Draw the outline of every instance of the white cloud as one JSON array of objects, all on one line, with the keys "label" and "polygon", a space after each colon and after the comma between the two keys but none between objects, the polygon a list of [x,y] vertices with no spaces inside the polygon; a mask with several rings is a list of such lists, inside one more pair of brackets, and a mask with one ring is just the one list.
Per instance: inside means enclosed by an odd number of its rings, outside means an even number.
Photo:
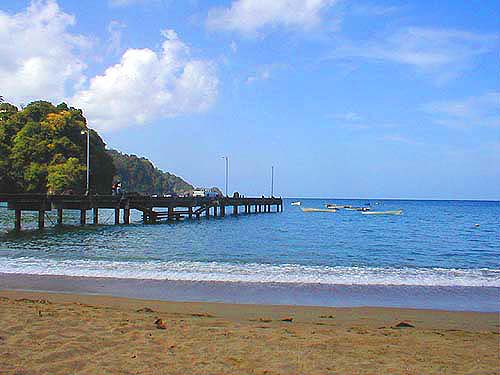
[{"label": "white cloud", "polygon": [[142,2],[145,0],[109,0],[109,4],[112,6],[126,6]]},{"label": "white cloud", "polygon": [[73,105],[83,108],[91,126],[101,130],[108,130],[120,128],[160,118],[172,117],[184,114],[202,111],[210,107],[217,95],[218,83],[215,68],[211,62],[191,58],[189,47],[181,41],[173,30],[163,31],[164,40],[161,51],[157,52],[150,49],[128,49],[123,55],[119,63],[106,69],[105,73],[91,79],[88,89],[77,92],[71,101]]},{"label": "white cloud", "polygon": [[11,15],[0,11],[0,87],[6,100],[16,103],[26,102],[35,99],[59,100],[65,97],[67,89],[81,85],[85,79],[83,72],[86,66],[78,55],[83,50],[89,47],[90,43],[85,37],[72,33],[68,29],[75,24],[75,18],[61,10],[55,0],[34,0],[27,9],[19,13]]},{"label": "white cloud", "polygon": [[457,127],[461,128],[479,126],[500,127],[500,92],[489,92],[482,95],[458,100],[433,102],[426,104],[423,108],[424,111],[433,117],[433,121],[437,124],[452,127]]},{"label": "white cloud", "polygon": [[441,81],[456,77],[462,71],[470,65],[478,56],[491,51],[496,47],[498,36],[491,34],[483,34],[451,29],[440,29],[412,27],[410,28],[402,29],[390,35],[364,42],[349,42],[339,46],[330,57],[334,59],[341,58],[357,57],[375,60],[392,62],[411,66],[424,72],[436,74]]},{"label": "white cloud", "polygon": [[279,70],[286,69],[288,66],[285,64],[278,63],[269,64],[260,66],[256,71],[247,77],[246,82],[247,84],[251,84],[257,81],[267,81],[272,77],[273,73]]},{"label": "white cloud", "polygon": [[108,44],[108,48],[107,52],[111,54],[117,54],[121,52],[122,48],[122,30],[127,27],[124,23],[116,20],[112,20],[108,25],[107,29],[109,34]]},{"label": "white cloud", "polygon": [[352,122],[357,122],[362,120],[362,118],[358,113],[354,112],[345,112],[347,113],[336,114],[333,116],[335,119]]},{"label": "white cloud", "polygon": [[219,30],[236,31],[245,34],[253,34],[266,27],[274,27],[278,26],[295,27],[306,29],[313,27],[319,23],[321,19],[321,13],[330,5],[336,1],[334,0],[234,0],[229,8],[216,8],[209,11],[208,17],[206,22],[209,29]]},{"label": "white cloud", "polygon": [[230,46],[230,48],[233,53],[237,53],[238,49],[238,47],[235,41],[231,41]]}]

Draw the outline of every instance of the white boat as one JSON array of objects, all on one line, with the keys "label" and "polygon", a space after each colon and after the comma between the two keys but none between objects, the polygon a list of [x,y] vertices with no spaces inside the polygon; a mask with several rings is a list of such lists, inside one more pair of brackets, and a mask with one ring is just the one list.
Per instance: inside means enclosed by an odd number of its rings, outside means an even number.
[{"label": "white boat", "polygon": [[331,209],[313,208],[302,208],[300,209],[304,212],[328,212],[333,213],[337,212],[337,209]]},{"label": "white boat", "polygon": [[360,212],[364,215],[401,215],[403,211],[401,208],[400,210],[382,211],[366,211]]},{"label": "white boat", "polygon": [[300,206],[301,204],[301,202],[299,201],[294,201],[296,202],[292,202],[291,205],[294,206]]},{"label": "white boat", "polygon": [[325,204],[325,207],[328,209],[341,209],[345,207],[341,205],[331,204]]}]

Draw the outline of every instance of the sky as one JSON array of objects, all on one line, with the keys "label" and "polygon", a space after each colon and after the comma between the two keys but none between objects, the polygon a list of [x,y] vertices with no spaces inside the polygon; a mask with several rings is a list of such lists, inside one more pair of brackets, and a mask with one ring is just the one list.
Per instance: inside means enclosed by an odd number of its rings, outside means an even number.
[{"label": "sky", "polygon": [[500,200],[500,142],[499,31],[500,1],[494,0],[389,1],[359,0],[221,0],[213,1],[131,0],[2,0],[0,4],[0,95],[17,106],[41,99],[82,108],[91,128],[98,130],[109,147],[148,158],[159,168],[176,174],[197,186],[224,186],[224,156],[229,157],[229,189],[250,196],[270,193],[272,165],[275,172],[275,195],[290,197],[442,199],[479,199]]}]

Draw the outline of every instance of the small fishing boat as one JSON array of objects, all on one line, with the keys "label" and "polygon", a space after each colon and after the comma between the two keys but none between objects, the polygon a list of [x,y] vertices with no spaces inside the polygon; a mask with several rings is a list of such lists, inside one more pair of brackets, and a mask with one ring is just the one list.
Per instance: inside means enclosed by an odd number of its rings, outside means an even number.
[{"label": "small fishing boat", "polygon": [[302,208],[300,209],[304,212],[328,212],[333,213],[337,212],[337,209],[333,209],[311,208]]},{"label": "small fishing boat", "polygon": [[346,210],[355,211],[361,211],[363,212],[370,211],[370,208],[368,207],[349,207],[351,208],[346,208]]},{"label": "small fishing boat", "polygon": [[362,214],[367,215],[401,215],[403,211],[402,209],[398,210],[382,211],[365,211],[361,212]]},{"label": "small fishing boat", "polygon": [[301,204],[301,202],[299,201],[294,201],[296,202],[292,202],[291,205],[294,206],[300,206]]},{"label": "small fishing boat", "polygon": [[343,205],[329,204],[325,204],[325,207],[328,209],[341,209],[345,207]]}]

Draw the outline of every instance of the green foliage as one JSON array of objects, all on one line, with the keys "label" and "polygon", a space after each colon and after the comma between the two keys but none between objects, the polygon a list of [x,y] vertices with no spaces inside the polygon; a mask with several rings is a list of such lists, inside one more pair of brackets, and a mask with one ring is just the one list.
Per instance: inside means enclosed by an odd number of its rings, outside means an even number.
[{"label": "green foliage", "polygon": [[48,192],[53,194],[56,193],[63,193],[74,189],[78,186],[80,191],[82,186],[84,186],[86,168],[81,164],[78,159],[72,157],[64,162],[57,164],[53,164],[48,167],[47,184]]},{"label": "green foliage", "polygon": [[137,192],[145,194],[152,194],[175,193],[179,194],[188,192],[194,190],[193,186],[188,183],[181,178],[167,172],[163,172],[157,168],[147,158],[140,158],[134,155],[129,155],[121,153],[115,150],[109,150],[108,153],[113,159],[116,170],[115,180],[122,182],[122,186],[125,191],[132,192]]},{"label": "green foliage", "polygon": [[[20,111],[16,107],[6,103],[0,103],[0,192],[62,192],[70,190],[81,193],[85,188],[85,182],[82,178],[82,172],[86,167],[86,136],[80,133],[86,130],[86,122],[81,110],[69,107],[64,103],[60,103],[57,107],[48,102],[38,101],[30,104]],[[107,155],[104,143],[96,131],[90,130],[90,163],[91,167],[90,184],[92,192],[108,194],[110,190],[115,170],[111,157]]]}]

